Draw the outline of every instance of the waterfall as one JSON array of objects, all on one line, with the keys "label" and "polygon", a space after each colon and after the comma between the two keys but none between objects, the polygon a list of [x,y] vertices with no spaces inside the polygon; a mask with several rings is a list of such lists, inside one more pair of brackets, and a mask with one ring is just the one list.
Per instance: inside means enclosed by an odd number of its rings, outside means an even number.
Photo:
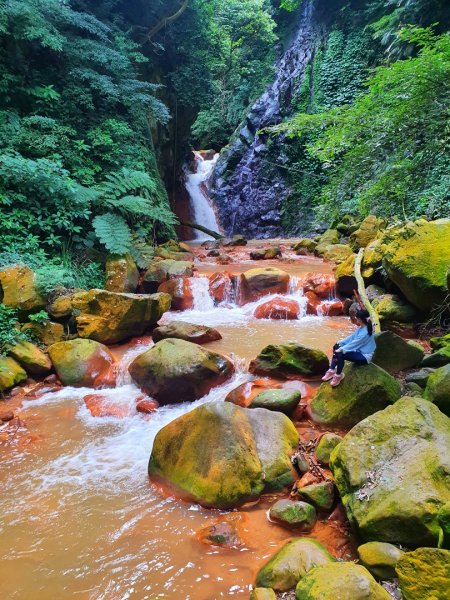
[{"label": "waterfall", "polygon": [[254,105],[247,117],[246,124],[240,131],[234,142],[222,152],[213,173],[211,193],[220,216],[220,221],[227,235],[238,233],[243,234],[250,238],[262,238],[279,237],[283,235],[283,230],[281,210],[283,200],[289,193],[285,179],[285,163],[287,158],[284,154],[280,139],[273,138],[270,156],[266,141],[267,136],[258,132],[265,127],[278,123],[292,112],[291,99],[303,81],[305,70],[313,57],[315,46],[315,31],[316,25],[313,0],[305,0],[299,14],[298,28],[287,50],[276,66],[276,78]]},{"label": "waterfall", "polygon": [[[207,192],[207,184],[214,167],[220,155],[216,154],[211,158],[207,158],[203,156],[201,152],[195,151],[195,169],[192,173],[186,165],[185,172],[186,180],[185,185],[190,197],[191,206],[194,220],[196,224],[201,225],[213,231],[219,231],[219,227],[216,216]],[[194,230],[196,240],[208,240],[213,238],[207,234]]]}]

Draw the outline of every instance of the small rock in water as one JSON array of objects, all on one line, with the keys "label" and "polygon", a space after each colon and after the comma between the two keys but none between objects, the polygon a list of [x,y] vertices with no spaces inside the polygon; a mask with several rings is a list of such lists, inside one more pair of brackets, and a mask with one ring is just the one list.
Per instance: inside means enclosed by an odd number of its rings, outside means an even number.
[{"label": "small rock in water", "polygon": [[229,548],[238,548],[244,545],[244,542],[241,537],[240,526],[244,517],[242,514],[232,513],[201,529],[197,534],[197,539],[204,544]]},{"label": "small rock in water", "polygon": [[276,502],[269,510],[269,515],[271,519],[284,526],[290,528],[300,528],[304,530],[308,530],[312,529],[316,521],[316,510],[312,505],[301,501],[294,501],[287,499],[283,499]]},{"label": "small rock in water", "polygon": [[0,413],[0,421],[4,422],[8,422],[14,419],[14,413],[11,411],[5,411],[7,412]]},{"label": "small rock in water", "polygon": [[264,391],[255,396],[251,402],[248,408],[264,408],[281,412],[289,415],[298,405],[301,399],[301,393],[295,390],[279,389],[273,389]]},{"label": "small rock in water", "polygon": [[332,481],[325,481],[321,482],[315,483],[302,487],[296,489],[301,498],[310,502],[316,506],[320,510],[328,510],[332,508],[334,500],[334,485]]},{"label": "small rock in water", "polygon": [[300,311],[300,305],[294,300],[290,300],[279,297],[281,298],[276,298],[258,306],[255,310],[254,315],[256,319],[278,319],[293,320],[297,319]]},{"label": "small rock in water", "polygon": [[123,418],[129,416],[130,412],[129,406],[125,404],[121,404],[114,402],[111,398],[97,394],[90,394],[84,397],[84,402],[93,417],[110,417]]},{"label": "small rock in water", "polygon": [[155,400],[151,399],[140,399],[138,398],[136,402],[136,408],[137,412],[145,414],[151,414],[156,411],[159,407],[159,403]]}]

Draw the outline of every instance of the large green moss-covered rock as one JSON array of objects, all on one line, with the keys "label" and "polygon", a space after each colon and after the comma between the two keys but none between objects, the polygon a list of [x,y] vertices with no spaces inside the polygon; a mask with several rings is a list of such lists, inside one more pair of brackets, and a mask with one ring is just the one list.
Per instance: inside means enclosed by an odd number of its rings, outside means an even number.
[{"label": "large green moss-covered rock", "polygon": [[152,295],[116,293],[98,289],[94,289],[74,294],[72,301],[79,337],[91,339],[106,344],[111,344],[126,340],[134,336],[142,335],[151,325],[155,324],[170,307],[171,299],[170,295],[164,293],[150,294]]},{"label": "large green moss-covered rock", "polygon": [[362,222],[358,229],[350,235],[350,244],[355,252],[360,248],[368,246],[379,234],[380,230],[384,228],[385,224],[385,221],[373,215],[368,215]]},{"label": "large green moss-covered rock", "polygon": [[427,367],[440,367],[446,365],[450,363],[450,344],[449,344],[424,357],[422,362],[422,366]]},{"label": "large green moss-covered rock", "polygon": [[106,261],[106,274],[105,289],[112,292],[125,293],[134,293],[137,288],[139,277],[139,271],[134,261],[130,255],[127,254],[123,256],[109,255]]},{"label": "large green moss-covered rock", "polygon": [[27,375],[25,371],[13,358],[7,357],[6,358],[0,357],[0,392],[3,392],[11,388],[15,385],[27,379]]},{"label": "large green moss-covered rock", "polygon": [[51,359],[59,378],[64,385],[79,387],[96,387],[101,384],[103,379],[107,374],[114,362],[114,358],[107,347],[95,341],[80,338],[74,340],[59,342],[49,347],[48,351]]},{"label": "large green moss-covered rock", "polygon": [[9,353],[29,374],[41,376],[48,374],[52,367],[51,361],[47,355],[35,345],[25,340],[20,340],[10,349]]},{"label": "large green moss-covered rock", "polygon": [[373,363],[390,373],[396,373],[404,369],[408,369],[418,366],[421,362],[424,356],[424,350],[418,343],[405,341],[401,337],[390,331],[385,331],[375,334],[376,345],[376,349],[372,359]]},{"label": "large green moss-covered rock", "polygon": [[385,246],[385,255],[383,261],[383,265],[389,277],[399,288],[407,299],[420,310],[428,312],[434,307],[443,302],[448,291],[447,284],[447,273],[450,262],[450,219],[442,219],[428,223],[424,219],[410,223],[396,233],[392,241]]},{"label": "large green moss-covered rock", "polygon": [[438,406],[440,410],[448,416],[450,416],[450,364],[446,365],[446,366],[436,369],[436,371],[429,376],[425,390],[424,397]]},{"label": "large green moss-covered rock", "polygon": [[415,398],[402,398],[392,406],[367,418],[352,429],[331,455],[331,468],[349,520],[356,526],[363,539],[390,542],[407,546],[436,545],[440,534],[437,514],[441,506],[450,500],[450,419],[429,401]]},{"label": "large green moss-covered rock", "polygon": [[311,570],[298,584],[296,588],[296,600],[391,600],[389,593],[381,587],[364,567],[351,563],[340,562],[321,566]]},{"label": "large green moss-covered rock", "polygon": [[298,538],[289,542],[278,551],[259,571],[256,577],[256,586],[272,588],[277,591],[285,591],[294,588],[301,578],[305,576],[310,570],[321,565],[332,563],[336,560],[327,550],[323,545],[314,540],[306,538]]},{"label": "large green moss-covered rock", "polygon": [[345,378],[338,387],[332,388],[328,382],[321,385],[318,392],[311,402],[310,407],[310,413],[315,422],[328,425],[339,425],[347,427],[351,427],[368,416],[384,408],[399,399],[401,395],[401,388],[399,383],[385,371],[373,364],[359,366],[352,364],[347,364],[344,369]]},{"label": "large green moss-covered rock", "polygon": [[417,309],[411,305],[404,302],[396,295],[387,293],[376,297],[373,301],[372,305],[382,322],[387,321],[393,321],[403,323],[408,323],[417,319],[418,315]]},{"label": "large green moss-covered rock", "polygon": [[435,337],[430,339],[430,345],[433,350],[440,350],[440,349],[450,345],[450,333],[444,335],[439,337]]},{"label": "large green moss-covered rock", "polygon": [[380,579],[391,579],[396,577],[395,568],[398,561],[404,552],[392,544],[384,542],[368,542],[358,547],[358,554],[361,564],[367,568],[374,576]]},{"label": "large green moss-covered rock", "polygon": [[329,368],[329,362],[327,356],[323,351],[316,349],[312,349],[293,342],[282,345],[270,345],[265,347],[250,365],[250,372],[284,376],[297,375],[321,375]]},{"label": "large green moss-covered rock", "polygon": [[234,371],[233,365],[229,359],[224,356],[207,350],[199,345],[179,339],[168,338],[160,341],[147,351],[137,357],[130,365],[129,371],[134,381],[148,394],[164,404],[196,400],[209,392],[211,388],[223,383]]},{"label": "large green moss-covered rock", "polygon": [[37,286],[36,277],[32,270],[25,266],[19,265],[5,268],[0,271],[0,302],[6,305],[16,309],[23,313],[28,313],[41,310],[45,307],[45,301]]},{"label": "large green moss-covered rock", "polygon": [[418,548],[416,551],[404,553],[397,564],[396,569],[399,580],[400,588],[405,600],[450,600],[450,552],[446,550],[434,548]]},{"label": "large green moss-covered rock", "polygon": [[186,497],[207,506],[229,508],[257,498],[266,489],[276,489],[293,481],[290,458],[298,442],[298,433],[290,420],[284,415],[261,409],[248,410],[225,402],[205,404],[174,420],[159,431],[155,439],[149,463],[149,476],[162,479],[173,486]]},{"label": "large green moss-covered rock", "polygon": [[335,229],[329,229],[322,234],[319,238],[315,250],[315,255],[322,255],[325,251],[329,250],[330,246],[337,244],[339,244],[340,236],[339,232]]},{"label": "large green moss-covered rock", "polygon": [[339,264],[344,262],[351,256],[353,256],[353,252],[349,245],[343,244],[334,244],[336,245],[322,246],[321,249],[321,256],[327,260],[333,261],[334,263]]}]

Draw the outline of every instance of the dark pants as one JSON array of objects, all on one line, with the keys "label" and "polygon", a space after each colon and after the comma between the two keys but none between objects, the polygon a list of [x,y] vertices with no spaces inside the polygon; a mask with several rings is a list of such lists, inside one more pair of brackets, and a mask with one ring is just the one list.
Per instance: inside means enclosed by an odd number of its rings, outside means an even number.
[{"label": "dark pants", "polygon": [[336,369],[336,374],[341,374],[346,360],[352,362],[356,364],[367,364],[367,360],[362,353],[358,351],[345,352],[337,352],[335,348],[333,355],[332,360],[329,368]]}]

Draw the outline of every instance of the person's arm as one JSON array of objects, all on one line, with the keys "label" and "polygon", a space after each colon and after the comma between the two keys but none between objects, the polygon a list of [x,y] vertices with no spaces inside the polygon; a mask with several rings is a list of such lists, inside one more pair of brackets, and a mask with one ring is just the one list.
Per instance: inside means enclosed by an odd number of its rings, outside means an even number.
[{"label": "person's arm", "polygon": [[338,341],[336,345],[340,348],[347,343],[353,340],[358,333],[358,329],[348,336]]},{"label": "person's arm", "polygon": [[364,326],[364,330],[358,330],[358,334],[354,339],[350,340],[346,343],[340,347],[341,352],[348,352],[355,351],[359,350],[362,346],[364,346],[370,337],[366,328]]}]

